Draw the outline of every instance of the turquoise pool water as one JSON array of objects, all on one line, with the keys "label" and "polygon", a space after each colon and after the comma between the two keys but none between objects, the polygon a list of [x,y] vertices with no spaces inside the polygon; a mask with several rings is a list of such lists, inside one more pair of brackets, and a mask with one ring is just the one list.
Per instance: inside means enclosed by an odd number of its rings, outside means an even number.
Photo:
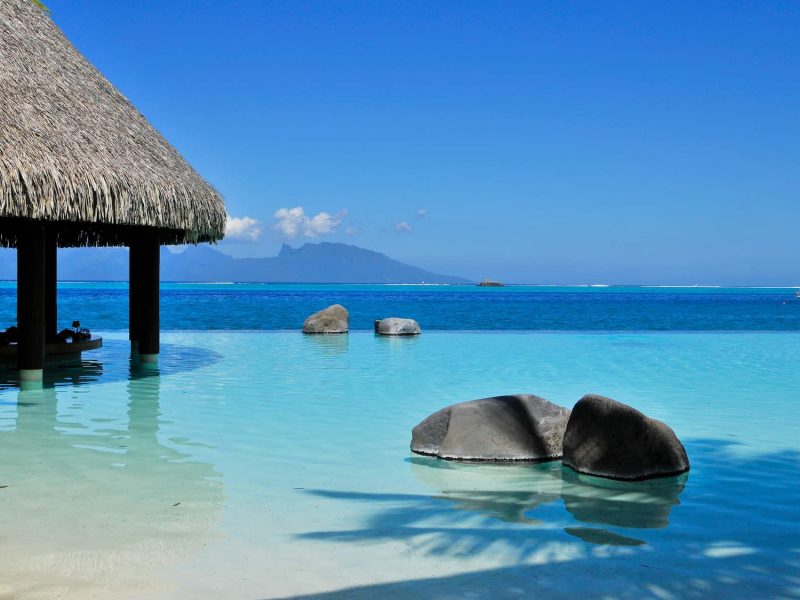
[{"label": "turquoise pool water", "polygon": [[[80,368],[52,372],[45,390],[18,392],[8,371],[0,395],[0,534],[0,597],[263,598],[306,596],[324,598],[461,598],[574,597],[639,598],[800,597],[800,333],[474,333],[428,332],[415,339],[384,339],[367,333],[309,338],[293,332],[165,332],[159,374],[131,372],[125,334],[108,332],[106,346]],[[588,391],[613,396],[669,423],[685,443],[693,467],[687,477],[629,485],[576,476],[556,463],[532,466],[485,466],[445,463],[409,454],[410,429],[430,412],[457,401],[517,391],[535,393],[569,407]]]}]

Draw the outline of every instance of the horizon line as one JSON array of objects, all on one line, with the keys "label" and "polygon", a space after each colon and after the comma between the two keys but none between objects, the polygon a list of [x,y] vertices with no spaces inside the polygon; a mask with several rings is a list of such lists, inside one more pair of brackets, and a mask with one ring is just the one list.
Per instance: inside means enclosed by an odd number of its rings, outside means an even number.
[{"label": "horizon line", "polygon": [[[577,288],[599,290],[614,288],[673,289],[795,289],[800,290],[800,285],[736,285],[714,284],[687,284],[683,285],[665,284],[630,284],[626,283],[604,284],[553,284],[531,283],[505,283],[501,286],[493,287],[480,286],[476,283],[437,283],[415,282],[363,282],[316,281],[201,281],[161,280],[160,283],[192,285],[365,285],[402,286],[449,287],[480,287],[486,291],[506,287],[570,288]],[[86,279],[58,279],[57,283],[128,283],[128,279],[100,279],[96,280]],[[0,283],[17,283],[17,279],[0,279]]]}]

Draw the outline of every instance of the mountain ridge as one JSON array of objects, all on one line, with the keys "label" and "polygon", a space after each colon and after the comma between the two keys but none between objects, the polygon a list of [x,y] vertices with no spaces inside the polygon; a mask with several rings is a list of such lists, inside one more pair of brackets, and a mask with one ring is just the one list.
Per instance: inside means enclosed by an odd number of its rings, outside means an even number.
[{"label": "mountain ridge", "polygon": [[[462,278],[434,273],[396,260],[378,252],[343,243],[331,242],[308,243],[296,248],[284,243],[276,256],[259,258],[235,258],[206,245],[190,246],[178,254],[162,247],[161,258],[161,280],[179,282],[207,282],[230,281],[240,283],[413,283],[461,284],[473,282]],[[81,249],[60,249],[58,271],[60,281],[125,281],[128,277],[128,253],[127,248]],[[16,260],[11,251],[0,254],[0,279],[16,279]]]}]

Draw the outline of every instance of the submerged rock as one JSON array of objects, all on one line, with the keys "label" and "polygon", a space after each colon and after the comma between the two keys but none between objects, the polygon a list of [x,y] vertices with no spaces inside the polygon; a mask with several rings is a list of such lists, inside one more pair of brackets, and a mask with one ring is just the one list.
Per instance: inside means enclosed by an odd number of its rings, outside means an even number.
[{"label": "submerged rock", "polygon": [[679,474],[689,470],[689,462],[684,448],[671,428],[661,421],[648,417],[634,408],[609,398],[595,395],[585,395],[573,408],[563,440],[563,463],[580,473],[622,480],[638,480]]},{"label": "submerged rock", "polygon": [[432,414],[413,429],[411,450],[419,454],[431,455],[450,460],[495,461],[546,461],[559,459],[562,453],[562,442],[570,411],[535,395],[522,394],[486,398],[452,405]]},{"label": "submerged rock", "polygon": [[414,319],[400,318],[396,318],[385,318],[374,322],[375,332],[381,335],[417,335],[421,333],[421,329],[418,323]]},{"label": "submerged rock", "polygon": [[334,334],[347,333],[349,328],[349,313],[341,304],[334,304],[308,317],[304,322],[302,332],[308,334]]}]

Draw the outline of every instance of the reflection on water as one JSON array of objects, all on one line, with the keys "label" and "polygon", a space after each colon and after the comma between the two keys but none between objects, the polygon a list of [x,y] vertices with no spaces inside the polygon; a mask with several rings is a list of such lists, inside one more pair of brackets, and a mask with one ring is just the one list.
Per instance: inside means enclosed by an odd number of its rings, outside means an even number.
[{"label": "reflection on water", "polygon": [[[688,472],[679,476],[639,482],[622,482],[579,474],[557,462],[529,466],[509,465],[474,465],[449,462],[429,457],[415,457],[410,458],[412,471],[417,478],[442,493],[440,497],[451,501],[456,509],[475,512],[507,522],[536,524],[542,522],[530,516],[538,506],[562,500],[566,509],[578,522],[625,528],[663,528],[668,525],[671,510],[676,505],[688,479]],[[590,543],[621,545],[644,543],[600,529],[567,527],[567,532]]]},{"label": "reflection on water", "polygon": [[[129,342],[126,340],[105,338],[101,350],[83,353],[80,365],[48,367],[44,371],[43,388],[84,384],[95,382],[107,383],[127,380],[131,372],[138,373],[147,372],[149,365],[141,365],[131,359]],[[166,343],[161,345],[162,350],[156,372],[168,375],[197,369],[211,365],[222,358],[219,354],[207,348],[198,346],[181,346]],[[4,396],[4,401],[8,401],[6,392],[15,392],[20,388],[19,374],[13,362],[0,361],[0,391]],[[108,363],[109,369],[104,368],[104,363]]]},{"label": "reflection on water", "polygon": [[[431,494],[385,493],[314,489],[303,493],[350,503],[378,504],[384,508],[372,513],[358,528],[345,530],[333,529],[302,533],[301,539],[363,543],[368,541],[401,539],[415,551],[423,554],[459,558],[484,557],[504,564],[528,561],[571,560],[581,555],[583,545],[565,544],[565,537],[594,546],[586,551],[597,550],[608,555],[608,547],[615,547],[614,553],[627,552],[631,547],[644,545],[641,530],[667,527],[672,510],[685,486],[686,477],[646,482],[617,482],[575,475],[558,461],[529,465],[460,463],[415,455],[407,459],[414,477],[431,490]],[[563,534],[554,536],[559,529]]]},{"label": "reflection on water", "polygon": [[[37,387],[41,389],[51,388],[61,385],[77,385],[83,383],[87,383],[98,380],[103,374],[103,364],[97,360],[82,360],[79,366],[61,366],[45,369],[42,385],[38,386],[33,386],[25,391],[36,391]],[[19,375],[17,369],[4,360],[0,365],[0,393],[14,392],[20,388]],[[21,397],[18,402],[25,402]]]},{"label": "reflection on water", "polygon": [[333,357],[342,355],[347,352],[349,343],[349,334],[313,334],[311,335],[303,335],[302,338],[305,344],[313,351],[319,351],[324,355]]},{"label": "reflection on water", "polygon": [[532,518],[530,514],[536,507],[556,501],[561,495],[560,463],[549,462],[523,467],[508,465],[488,465],[466,464],[441,460],[432,457],[414,456],[410,459],[412,472],[421,482],[440,493],[437,497],[452,502],[455,509],[474,512],[509,523],[542,523],[537,519]]},{"label": "reflection on water", "polygon": [[[626,547],[644,545],[644,541],[629,535],[630,530],[653,529],[667,527],[670,514],[685,486],[686,476],[643,482],[617,482],[575,474],[558,462],[528,465],[460,463],[415,455],[407,459],[414,476],[434,494],[397,494],[326,490],[310,490],[306,492],[316,496],[350,502],[382,503],[386,508],[368,518],[361,529],[307,532],[301,538],[315,540],[360,542],[385,539],[404,539],[420,552],[446,556],[489,556],[503,548],[502,561],[538,560],[552,552],[566,552],[561,559],[575,558],[569,551],[552,546],[552,530],[561,528],[567,535],[592,545]],[[564,507],[571,518],[565,523]],[[608,527],[623,529],[612,532]]]},{"label": "reflection on water", "polygon": [[420,343],[421,335],[382,335],[375,333],[374,336],[375,340],[389,348],[401,348],[405,346],[413,346]]},{"label": "reflection on water", "polygon": [[562,470],[562,497],[566,508],[576,520],[586,523],[602,524],[630,528],[663,528],[668,526],[670,513],[673,507],[678,504],[688,478],[688,472],[674,477],[668,477],[636,482],[617,481],[579,474],[565,466]]},{"label": "reflection on water", "polygon": [[[127,380],[107,389],[113,390],[108,405],[94,406],[85,402],[86,386],[74,385],[101,377],[103,365],[86,361],[81,368],[50,370],[43,389],[17,391],[16,415],[6,416],[0,438],[3,460],[0,475],[0,512],[0,531],[5,538],[14,541],[14,553],[0,561],[0,580],[31,587],[44,597],[60,589],[138,587],[151,578],[153,569],[176,559],[201,546],[214,533],[224,493],[219,475],[211,465],[196,461],[159,439],[161,378],[157,372],[144,372],[132,367]],[[3,398],[9,403],[14,392],[6,391]]]}]

